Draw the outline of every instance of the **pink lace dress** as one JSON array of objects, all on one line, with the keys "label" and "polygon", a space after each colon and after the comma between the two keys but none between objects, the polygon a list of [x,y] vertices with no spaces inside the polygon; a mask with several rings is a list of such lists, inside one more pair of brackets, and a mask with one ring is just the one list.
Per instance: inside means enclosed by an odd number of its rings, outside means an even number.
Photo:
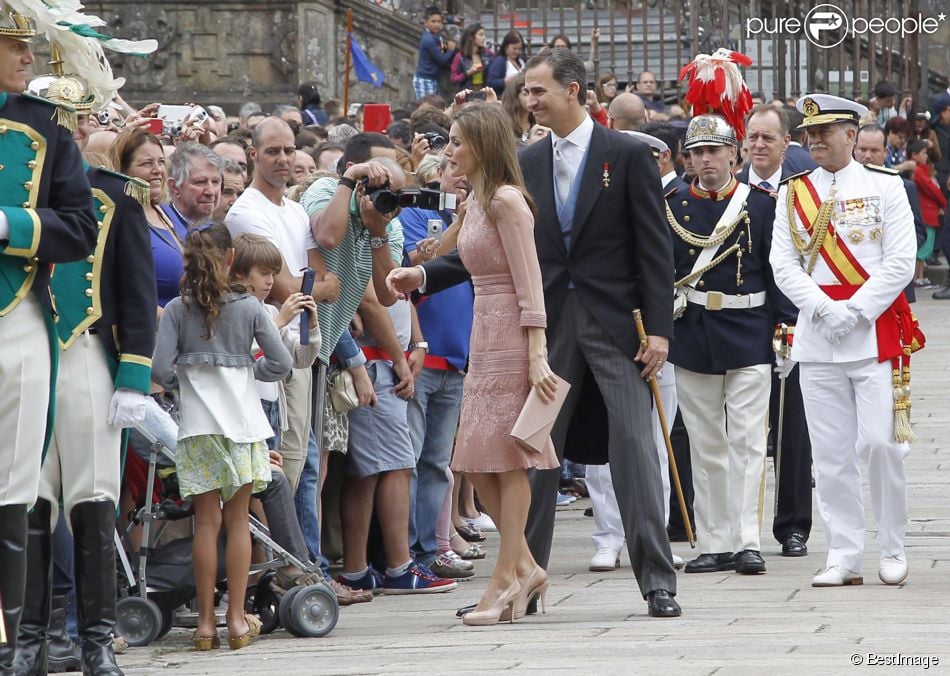
[{"label": "pink lace dress", "polygon": [[[534,219],[520,191],[510,186],[504,186],[497,191],[493,206],[498,223],[491,221],[472,196],[458,242],[458,252],[473,281],[475,291],[474,316],[470,350],[470,368],[464,380],[460,427],[451,466],[454,471],[474,473],[498,473],[520,468],[552,469],[560,466],[550,439],[543,452],[538,453],[516,441],[510,433],[530,390],[526,327],[546,327],[546,319],[540,269],[533,234]],[[506,206],[497,196],[506,193],[514,196],[513,206]]]}]

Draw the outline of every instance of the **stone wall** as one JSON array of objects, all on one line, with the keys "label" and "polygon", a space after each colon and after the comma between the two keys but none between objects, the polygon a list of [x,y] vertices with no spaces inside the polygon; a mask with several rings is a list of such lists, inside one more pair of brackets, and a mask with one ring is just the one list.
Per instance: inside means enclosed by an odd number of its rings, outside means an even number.
[{"label": "stone wall", "polygon": [[343,82],[346,8],[354,9],[354,33],[370,59],[386,73],[386,83],[381,90],[359,82],[351,75],[350,101],[390,101],[395,103],[411,99],[411,80],[421,26],[390,9],[376,7],[376,3],[357,0],[332,2],[218,0],[185,2],[181,0],[108,0],[85,3],[89,11],[102,17],[112,26],[105,31],[128,38],[154,37],[159,43],[158,52],[146,58],[109,55],[115,72],[128,80],[121,93],[133,106],[150,102],[179,103],[190,101],[219,104],[234,114],[243,102],[255,101],[267,108],[276,103],[294,103],[299,82],[317,80],[324,98],[343,98]]}]

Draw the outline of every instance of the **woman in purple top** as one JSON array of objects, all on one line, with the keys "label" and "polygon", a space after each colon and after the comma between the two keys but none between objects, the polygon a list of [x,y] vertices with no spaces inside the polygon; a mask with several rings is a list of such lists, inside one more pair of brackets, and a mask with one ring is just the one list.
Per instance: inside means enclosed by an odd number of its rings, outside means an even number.
[{"label": "woman in purple top", "polygon": [[179,295],[179,282],[183,272],[182,246],[186,233],[184,229],[174,224],[158,206],[167,199],[166,181],[167,177],[164,148],[157,137],[139,126],[120,132],[110,150],[112,163],[118,172],[149,182],[150,204],[145,210],[150,229],[151,243],[155,267],[159,312],[172,299]]}]

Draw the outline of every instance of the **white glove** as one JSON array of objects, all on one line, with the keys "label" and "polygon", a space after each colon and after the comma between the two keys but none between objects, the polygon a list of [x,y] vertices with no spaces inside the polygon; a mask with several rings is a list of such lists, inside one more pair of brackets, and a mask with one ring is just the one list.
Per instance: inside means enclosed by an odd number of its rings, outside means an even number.
[{"label": "white glove", "polygon": [[836,344],[843,337],[849,333],[858,322],[859,316],[855,311],[848,306],[846,301],[833,301],[829,299],[818,306],[816,313],[829,332],[822,331],[822,334]]},{"label": "white glove", "polygon": [[790,358],[783,357],[777,353],[775,359],[776,364],[775,371],[778,375],[779,378],[784,380],[790,373],[797,363],[798,362]]},{"label": "white glove", "polygon": [[0,210],[0,240],[9,240],[9,223],[5,213]]},{"label": "white glove", "polygon": [[144,421],[147,408],[147,396],[141,392],[126,388],[120,388],[115,391],[111,401],[107,421],[109,425],[119,428],[135,427]]}]

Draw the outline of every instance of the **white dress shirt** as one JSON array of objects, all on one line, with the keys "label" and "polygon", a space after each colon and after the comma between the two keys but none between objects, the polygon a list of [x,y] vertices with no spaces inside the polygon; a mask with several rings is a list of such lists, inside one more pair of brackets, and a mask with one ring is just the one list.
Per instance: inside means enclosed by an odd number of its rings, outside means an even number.
[{"label": "white dress shirt", "polygon": [[[572,185],[586,153],[590,143],[594,126],[594,122],[590,116],[585,114],[582,122],[564,138],[568,143],[564,145],[562,152],[566,157]],[[557,147],[557,141],[561,139],[552,131],[550,135],[551,139],[552,150]]]},{"label": "white dress shirt", "polygon": [[750,186],[760,185],[765,180],[769,183],[772,191],[777,191],[781,182],[782,168],[780,164],[777,171],[767,178],[763,178],[758,175],[754,168],[750,165],[749,168],[749,178],[748,182]]},{"label": "white dress shirt", "polygon": [[670,172],[661,177],[661,183],[664,190],[665,190],[669,183],[677,177],[677,173],[674,171],[670,171]]}]

